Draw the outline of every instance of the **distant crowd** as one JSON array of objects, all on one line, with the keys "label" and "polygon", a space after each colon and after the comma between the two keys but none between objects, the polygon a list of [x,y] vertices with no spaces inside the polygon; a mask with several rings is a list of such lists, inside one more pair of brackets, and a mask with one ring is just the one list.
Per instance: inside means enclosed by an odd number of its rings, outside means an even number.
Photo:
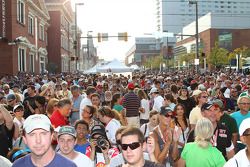
[{"label": "distant crowd", "polygon": [[22,73],[16,76],[5,76],[0,78],[0,166],[10,166],[17,167],[25,166],[52,167],[56,166],[65,167],[76,166],[80,167],[91,166],[102,167],[106,166],[115,167],[138,167],[142,166],[149,167],[173,166],[182,167],[231,167],[235,166],[240,167],[250,166],[250,75],[244,75],[240,73],[216,71],[202,74],[196,74],[189,71],[179,71],[177,72],[163,72],[155,74],[148,72],[139,72],[127,76],[111,74],[107,75],[57,74],[34,75]]}]

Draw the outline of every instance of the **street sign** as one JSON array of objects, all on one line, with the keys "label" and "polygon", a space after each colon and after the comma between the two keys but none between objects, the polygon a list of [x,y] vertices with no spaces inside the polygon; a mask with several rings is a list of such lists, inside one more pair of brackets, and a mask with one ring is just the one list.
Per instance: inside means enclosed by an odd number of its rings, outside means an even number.
[{"label": "street sign", "polygon": [[195,60],[194,64],[197,65],[199,65],[199,59],[195,59]]}]

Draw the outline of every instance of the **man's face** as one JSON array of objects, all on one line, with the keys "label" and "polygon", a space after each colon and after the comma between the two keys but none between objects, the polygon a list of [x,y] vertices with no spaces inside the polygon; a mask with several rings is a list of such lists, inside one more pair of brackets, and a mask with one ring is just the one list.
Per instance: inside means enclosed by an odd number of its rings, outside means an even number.
[{"label": "man's face", "polygon": [[202,115],[207,118],[213,123],[215,123],[217,120],[217,111],[215,106],[213,106],[208,110],[206,110],[202,112]]},{"label": "man's face", "polygon": [[14,107],[16,103],[16,99],[9,99],[11,100],[7,100],[7,104],[10,106]]},{"label": "man's face", "polygon": [[46,154],[49,150],[51,146],[52,137],[53,137],[52,133],[43,129],[36,129],[34,130],[28,134],[26,133],[24,137],[23,138],[25,143],[29,148],[34,155],[40,157]]},{"label": "man's face", "polygon": [[134,143],[133,144],[137,143],[137,144],[139,143],[139,147],[134,149],[131,149],[129,145],[126,150],[122,149],[122,152],[123,156],[129,165],[135,165],[140,161],[142,160],[143,156],[143,148],[141,142],[140,144],[138,138],[138,136],[136,135],[130,135],[122,137],[121,141],[122,145],[126,144],[130,144]]},{"label": "man's face", "polygon": [[85,135],[89,133],[87,132],[90,130],[88,130],[86,125],[84,124],[78,124],[76,128],[77,136],[77,137],[83,139],[81,138],[85,138]]},{"label": "man's face", "polygon": [[240,137],[241,141],[245,144],[246,144],[247,148],[249,148],[250,146],[250,129],[248,129],[242,134],[244,135]]},{"label": "man's face", "polygon": [[69,115],[71,111],[72,105],[68,104],[65,105],[59,109],[63,112],[61,112],[63,116],[69,116]]},{"label": "man's face", "polygon": [[201,94],[198,98],[200,104],[203,104],[207,102],[208,98],[208,97],[207,93],[204,92],[202,93]]},{"label": "man's face", "polygon": [[60,150],[62,154],[67,155],[71,153],[72,153],[73,149],[74,151],[74,145],[76,144],[76,140],[73,136],[66,134],[62,134],[64,135],[60,135],[58,138],[58,143]]},{"label": "man's face", "polygon": [[79,95],[79,90],[75,90],[71,91],[73,97],[78,97]]},{"label": "man's face", "polygon": [[240,109],[240,110],[245,111],[249,111],[250,105],[250,99],[248,98],[243,98],[245,97],[241,98],[238,105]]}]

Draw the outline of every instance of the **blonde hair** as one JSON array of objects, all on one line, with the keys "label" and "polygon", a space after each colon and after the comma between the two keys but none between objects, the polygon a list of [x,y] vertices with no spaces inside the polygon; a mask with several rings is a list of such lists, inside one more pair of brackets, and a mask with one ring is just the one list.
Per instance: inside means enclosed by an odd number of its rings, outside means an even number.
[{"label": "blonde hair", "polygon": [[209,147],[208,146],[210,142],[210,140],[213,135],[213,133],[214,129],[212,124],[210,120],[206,118],[201,118],[197,123],[195,127],[195,141],[198,145],[199,146],[203,148]]}]

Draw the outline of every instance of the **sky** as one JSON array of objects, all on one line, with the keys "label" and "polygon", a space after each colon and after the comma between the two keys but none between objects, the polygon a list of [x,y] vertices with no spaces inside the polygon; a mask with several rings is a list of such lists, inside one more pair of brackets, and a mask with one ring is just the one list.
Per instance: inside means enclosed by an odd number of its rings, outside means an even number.
[{"label": "sky", "polygon": [[[97,53],[100,58],[107,60],[112,60],[115,58],[124,61],[126,52],[132,47],[135,42],[135,37],[141,37],[145,33],[152,33],[156,30],[155,21],[155,16],[156,0],[72,0],[72,7],[75,8],[74,3],[76,2],[80,3],[81,1],[85,5],[77,5],[77,23],[83,33],[82,36],[87,36],[87,31],[93,31],[88,33],[95,37],[99,33],[107,33],[112,36],[117,36],[119,32],[127,32],[129,37],[128,42],[122,41],[118,41],[118,38],[109,38],[109,40],[98,43],[96,38],[94,39],[94,43],[97,48]],[[86,39],[82,43],[86,43]]]}]

